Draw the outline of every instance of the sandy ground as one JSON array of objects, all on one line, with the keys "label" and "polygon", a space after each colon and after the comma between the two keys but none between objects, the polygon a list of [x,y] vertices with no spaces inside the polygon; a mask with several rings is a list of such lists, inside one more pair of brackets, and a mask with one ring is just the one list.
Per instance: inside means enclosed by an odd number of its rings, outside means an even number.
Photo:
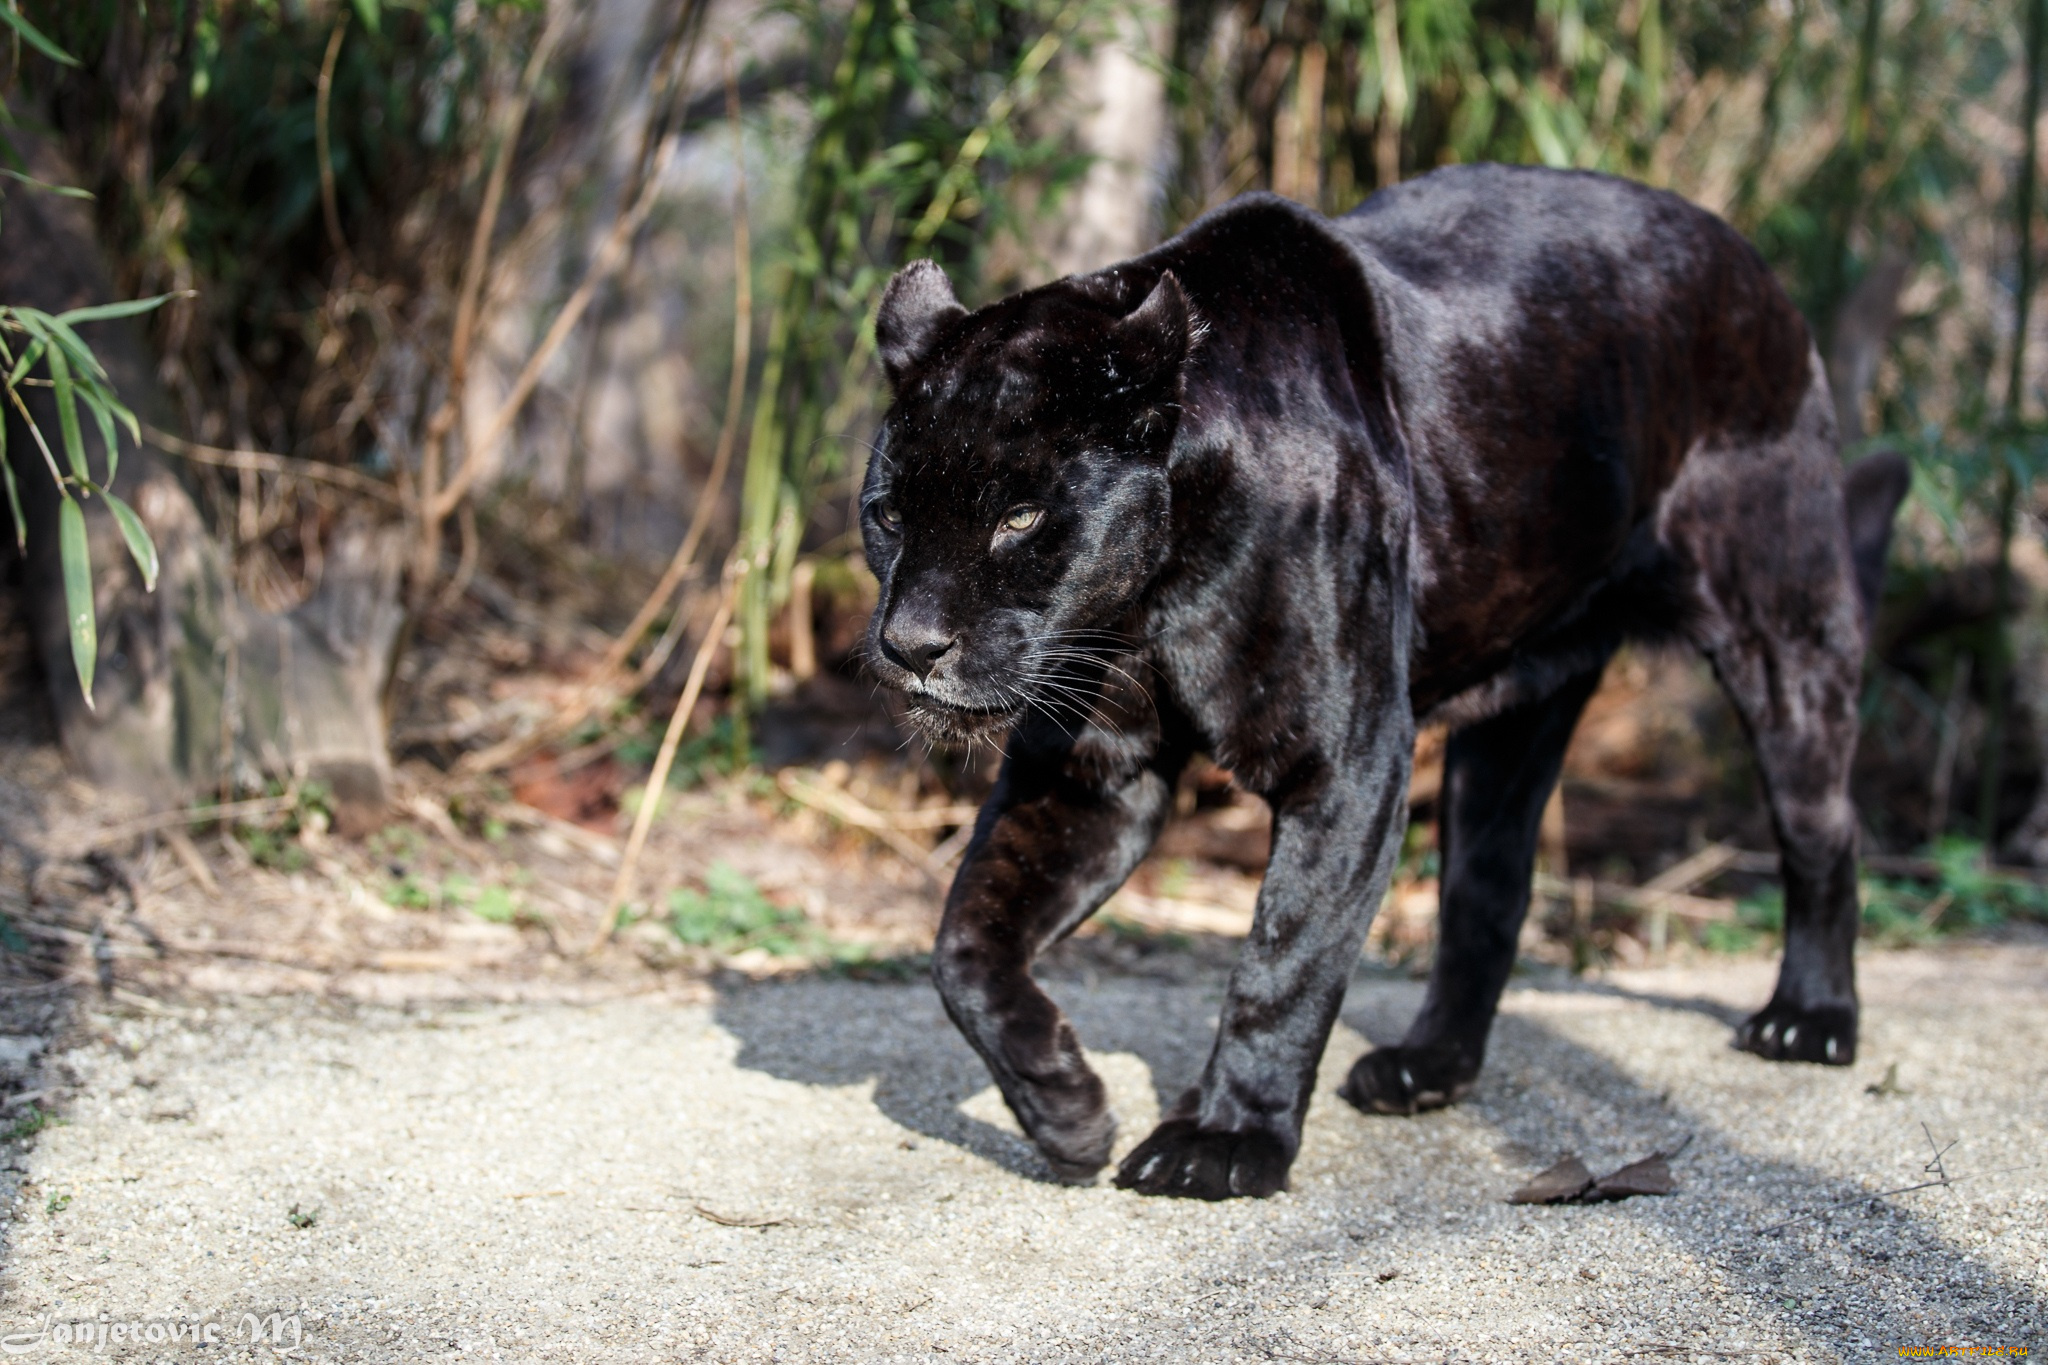
[{"label": "sandy ground", "polygon": [[[1051,1183],[922,982],[890,985],[817,977],[586,1002],[384,1005],[289,996],[83,1012],[75,1043],[52,1071],[73,1078],[62,1124],[9,1147],[0,1348],[32,1357],[71,1358],[72,1323],[143,1324],[144,1344],[94,1347],[103,1358],[271,1359],[279,1330],[305,1360],[1142,1361],[1876,1360],[1910,1346],[2048,1346],[2048,947],[2026,943],[1865,955],[1865,1058],[1847,1071],[1770,1065],[1728,1050],[1728,1020],[1768,992],[1767,962],[1617,975],[1597,984],[1527,977],[1511,991],[1479,1093],[1458,1109],[1416,1119],[1362,1118],[1330,1093],[1366,1040],[1396,1036],[1420,995],[1412,981],[1361,974],[1329,1050],[1292,1191],[1267,1201],[1204,1206]],[[1137,977],[1071,963],[1053,979],[1116,1094],[1126,1150],[1202,1060],[1221,982],[1198,953],[1180,968]],[[1505,1194],[1565,1150],[1604,1170],[1690,1136],[1675,1196],[1585,1207],[1511,1207]],[[1758,1233],[1798,1211],[1926,1179],[1927,1126],[1960,1182]],[[147,1341],[197,1320],[215,1323],[215,1348]],[[1894,1064],[1897,1093],[1871,1094]]]}]

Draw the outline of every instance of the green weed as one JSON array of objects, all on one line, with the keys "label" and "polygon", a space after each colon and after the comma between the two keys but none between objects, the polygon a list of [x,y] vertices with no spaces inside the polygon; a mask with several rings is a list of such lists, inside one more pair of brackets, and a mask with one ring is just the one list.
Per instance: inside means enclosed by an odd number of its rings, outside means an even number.
[{"label": "green weed", "polygon": [[839,944],[797,911],[775,905],[744,875],[723,862],[714,864],[706,874],[704,891],[682,888],[671,891],[667,899],[668,927],[682,943],[727,955],[757,948],[777,957],[801,957],[858,962],[867,951],[857,945]]},{"label": "green weed", "polygon": [[407,873],[386,885],[383,895],[387,903],[402,909],[431,910],[450,906],[465,909],[479,918],[492,923],[509,924],[532,920],[537,918],[514,889],[498,883],[478,883],[475,878],[461,873],[450,874],[437,883],[416,873]]},{"label": "green weed", "polygon": [[858,981],[899,984],[925,979],[930,971],[930,956],[922,953],[879,953],[867,945],[835,944],[833,955],[823,966],[827,974]]},{"label": "green weed", "polygon": [[488,885],[481,888],[468,906],[472,914],[489,922],[502,924],[515,923],[521,916],[521,908],[513,893],[507,888],[497,885]]},{"label": "green weed", "polygon": [[681,887],[671,892],[667,900],[670,930],[685,944],[728,953],[756,947],[778,955],[793,955],[807,947],[816,931],[800,913],[773,905],[750,879],[724,863],[715,863],[707,873],[703,892]]},{"label": "green weed", "polygon": [[234,836],[257,865],[281,872],[290,873],[302,870],[308,863],[308,856],[297,840],[295,830],[255,825],[241,824],[235,827]]},{"label": "green weed", "polygon": [[72,1195],[68,1194],[52,1194],[46,1202],[46,1213],[53,1216],[66,1210],[72,1202]]},{"label": "green weed", "polygon": [[424,841],[418,830],[408,825],[390,825],[372,834],[365,843],[373,855],[381,859],[397,862],[407,862],[417,857],[424,851]]},{"label": "green weed", "polygon": [[1184,950],[1193,946],[1193,941],[1188,935],[1175,931],[1155,930],[1113,914],[1100,914],[1094,922],[1118,942],[1142,946],[1159,946],[1174,950]]},{"label": "green weed", "polygon": [[1988,863],[1981,843],[1967,838],[1945,837],[1935,843],[1931,853],[1941,875],[1936,893],[1950,898],[1936,918],[1937,924],[1969,929],[1989,928],[2015,918],[2048,920],[2048,886],[1998,873]]},{"label": "green weed", "polygon": [[10,1141],[20,1141],[33,1136],[51,1126],[63,1126],[66,1121],[36,1105],[31,1105],[27,1113],[13,1123],[6,1131],[5,1138]]},{"label": "green weed", "polygon": [[308,829],[324,831],[332,826],[332,797],[328,786],[313,780],[289,788],[275,781],[265,786],[266,797],[290,800],[285,810],[261,822],[235,822],[233,835],[257,865],[287,874],[300,871],[311,861],[299,838]]},{"label": "green weed", "polygon": [[1860,884],[1862,936],[1884,946],[1908,946],[1927,941],[1936,935],[1936,927],[1926,913],[1932,905],[1938,918],[1941,907],[1929,898],[1923,889],[1908,883],[1871,879]]},{"label": "green weed", "polygon": [[407,873],[386,885],[382,894],[385,901],[396,908],[419,910],[431,909],[437,904],[438,898],[435,887],[416,874]]},{"label": "green weed", "polygon": [[[1937,842],[1930,854],[1938,872],[1934,883],[1898,878],[1866,878],[1859,883],[1862,937],[1882,946],[1905,946],[1927,942],[1942,934],[1983,930],[2017,919],[2048,920],[2048,886],[1998,872],[1988,864],[1978,841],[1950,836]],[[1745,952],[1783,933],[1783,891],[1772,887],[1737,902],[1738,922],[1706,924],[1700,939],[1712,951]]]},{"label": "green weed", "polygon": [[1406,881],[1435,878],[1440,873],[1440,854],[1437,846],[1434,828],[1427,822],[1410,823],[1404,834],[1396,879]]}]

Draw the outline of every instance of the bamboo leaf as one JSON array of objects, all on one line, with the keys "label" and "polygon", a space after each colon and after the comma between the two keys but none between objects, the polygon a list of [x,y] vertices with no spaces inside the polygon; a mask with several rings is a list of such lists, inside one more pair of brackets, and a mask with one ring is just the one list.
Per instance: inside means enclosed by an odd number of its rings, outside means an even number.
[{"label": "bamboo leaf", "polygon": [[64,348],[76,376],[82,378],[87,375],[103,379],[108,376],[94,353],[61,316],[43,315],[41,319],[53,343]]},{"label": "bamboo leaf", "polygon": [[0,6],[0,22],[15,30],[28,45],[60,64],[75,67],[80,65],[78,59],[70,55],[45,36],[25,17],[10,7]]},{"label": "bamboo leaf", "polygon": [[73,475],[82,482],[90,479],[76,405],[76,397],[69,364],[62,347],[52,345],[47,354],[63,447]]},{"label": "bamboo leaf", "polygon": [[87,706],[93,708],[92,685],[97,653],[97,640],[88,543],[83,513],[78,501],[66,493],[59,505],[59,547],[67,615],[67,622],[75,668]]},{"label": "bamboo leaf", "polygon": [[25,518],[20,501],[17,483],[8,458],[5,414],[0,412],[0,476],[4,476],[4,484],[15,531],[18,551],[26,551],[26,531]]},{"label": "bamboo leaf", "polygon": [[355,12],[372,35],[378,34],[381,15],[381,0],[354,0]]},{"label": "bamboo leaf", "polygon": [[69,324],[107,320],[129,317],[152,311],[173,298],[192,296],[196,291],[187,290],[170,292],[148,298],[122,301],[73,309],[57,315],[55,321]]},{"label": "bamboo leaf", "polygon": [[7,168],[0,168],[0,175],[37,189],[68,198],[91,200],[95,197],[92,193],[79,187],[60,185],[41,180],[22,172]]},{"label": "bamboo leaf", "polygon": [[155,591],[160,564],[153,542],[139,517],[127,503],[102,487],[100,491],[105,499],[128,548],[143,576],[146,590]]},{"label": "bamboo leaf", "polygon": [[[134,413],[127,407],[114,399],[110,404],[116,422],[127,429],[132,440],[139,446],[142,442],[139,423]],[[113,477],[110,471],[109,483]]]},{"label": "bamboo leaf", "polygon": [[44,337],[33,328],[29,328],[33,338],[9,373],[7,382],[10,387],[18,386],[33,366],[41,357],[48,344]]},{"label": "bamboo leaf", "polygon": [[118,469],[118,434],[112,409],[112,394],[102,386],[94,385],[83,394],[101,435],[107,468],[106,482],[109,486],[114,482]]}]

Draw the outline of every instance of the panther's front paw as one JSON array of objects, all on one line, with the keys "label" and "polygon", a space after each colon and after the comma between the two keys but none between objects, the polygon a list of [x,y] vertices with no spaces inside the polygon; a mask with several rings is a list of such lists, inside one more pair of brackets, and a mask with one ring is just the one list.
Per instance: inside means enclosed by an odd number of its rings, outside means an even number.
[{"label": "panther's front paw", "polygon": [[1216,1200],[1238,1197],[1265,1197],[1284,1189],[1292,1157],[1278,1137],[1266,1132],[1203,1131],[1193,1119],[1168,1119],[1122,1162],[1114,1182],[1118,1187],[1148,1194]]},{"label": "panther's front paw", "polygon": [[1473,1089],[1478,1069],[1455,1044],[1423,1048],[1397,1047],[1378,1048],[1357,1060],[1338,1094],[1362,1111],[1377,1114],[1407,1115],[1447,1106],[1465,1097]]},{"label": "panther's front paw", "polygon": [[1105,1106],[1090,1114],[1067,1117],[1066,1122],[1054,1124],[1041,1117],[1028,1130],[1058,1179],[1072,1183],[1089,1183],[1108,1162],[1117,1130],[1115,1113]]},{"label": "panther's front paw", "polygon": [[1738,1027],[1734,1046],[1772,1060],[1799,1061],[1845,1066],[1855,1061],[1858,1023],[1855,1005],[1802,1007],[1775,1000]]}]

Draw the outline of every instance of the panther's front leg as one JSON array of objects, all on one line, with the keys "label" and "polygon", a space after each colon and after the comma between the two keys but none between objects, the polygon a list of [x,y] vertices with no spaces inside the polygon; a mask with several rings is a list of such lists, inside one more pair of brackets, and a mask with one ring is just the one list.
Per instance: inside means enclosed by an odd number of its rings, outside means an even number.
[{"label": "panther's front leg", "polygon": [[1368,740],[1295,790],[1275,793],[1274,843],[1252,930],[1231,978],[1214,1048],[1198,1087],[1185,1094],[1153,1133],[1122,1162],[1116,1184],[1145,1193],[1212,1199],[1269,1195],[1283,1188],[1295,1156],[1318,1065],[1373,915],[1394,869],[1405,819],[1413,730],[1409,708],[1397,703],[1377,717]]},{"label": "panther's front leg", "polygon": [[1107,1163],[1116,1126],[1103,1084],[1087,1064],[1069,1022],[1030,976],[1035,957],[1075,928],[1118,888],[1151,848],[1170,809],[1173,786],[1186,752],[1158,753],[1134,773],[1107,781],[1086,771],[1070,749],[1035,746],[1022,735],[1014,743],[949,896],[933,957],[934,978],[949,1015],[986,1063],[1022,1127],[1064,1179],[1085,1179]]}]

